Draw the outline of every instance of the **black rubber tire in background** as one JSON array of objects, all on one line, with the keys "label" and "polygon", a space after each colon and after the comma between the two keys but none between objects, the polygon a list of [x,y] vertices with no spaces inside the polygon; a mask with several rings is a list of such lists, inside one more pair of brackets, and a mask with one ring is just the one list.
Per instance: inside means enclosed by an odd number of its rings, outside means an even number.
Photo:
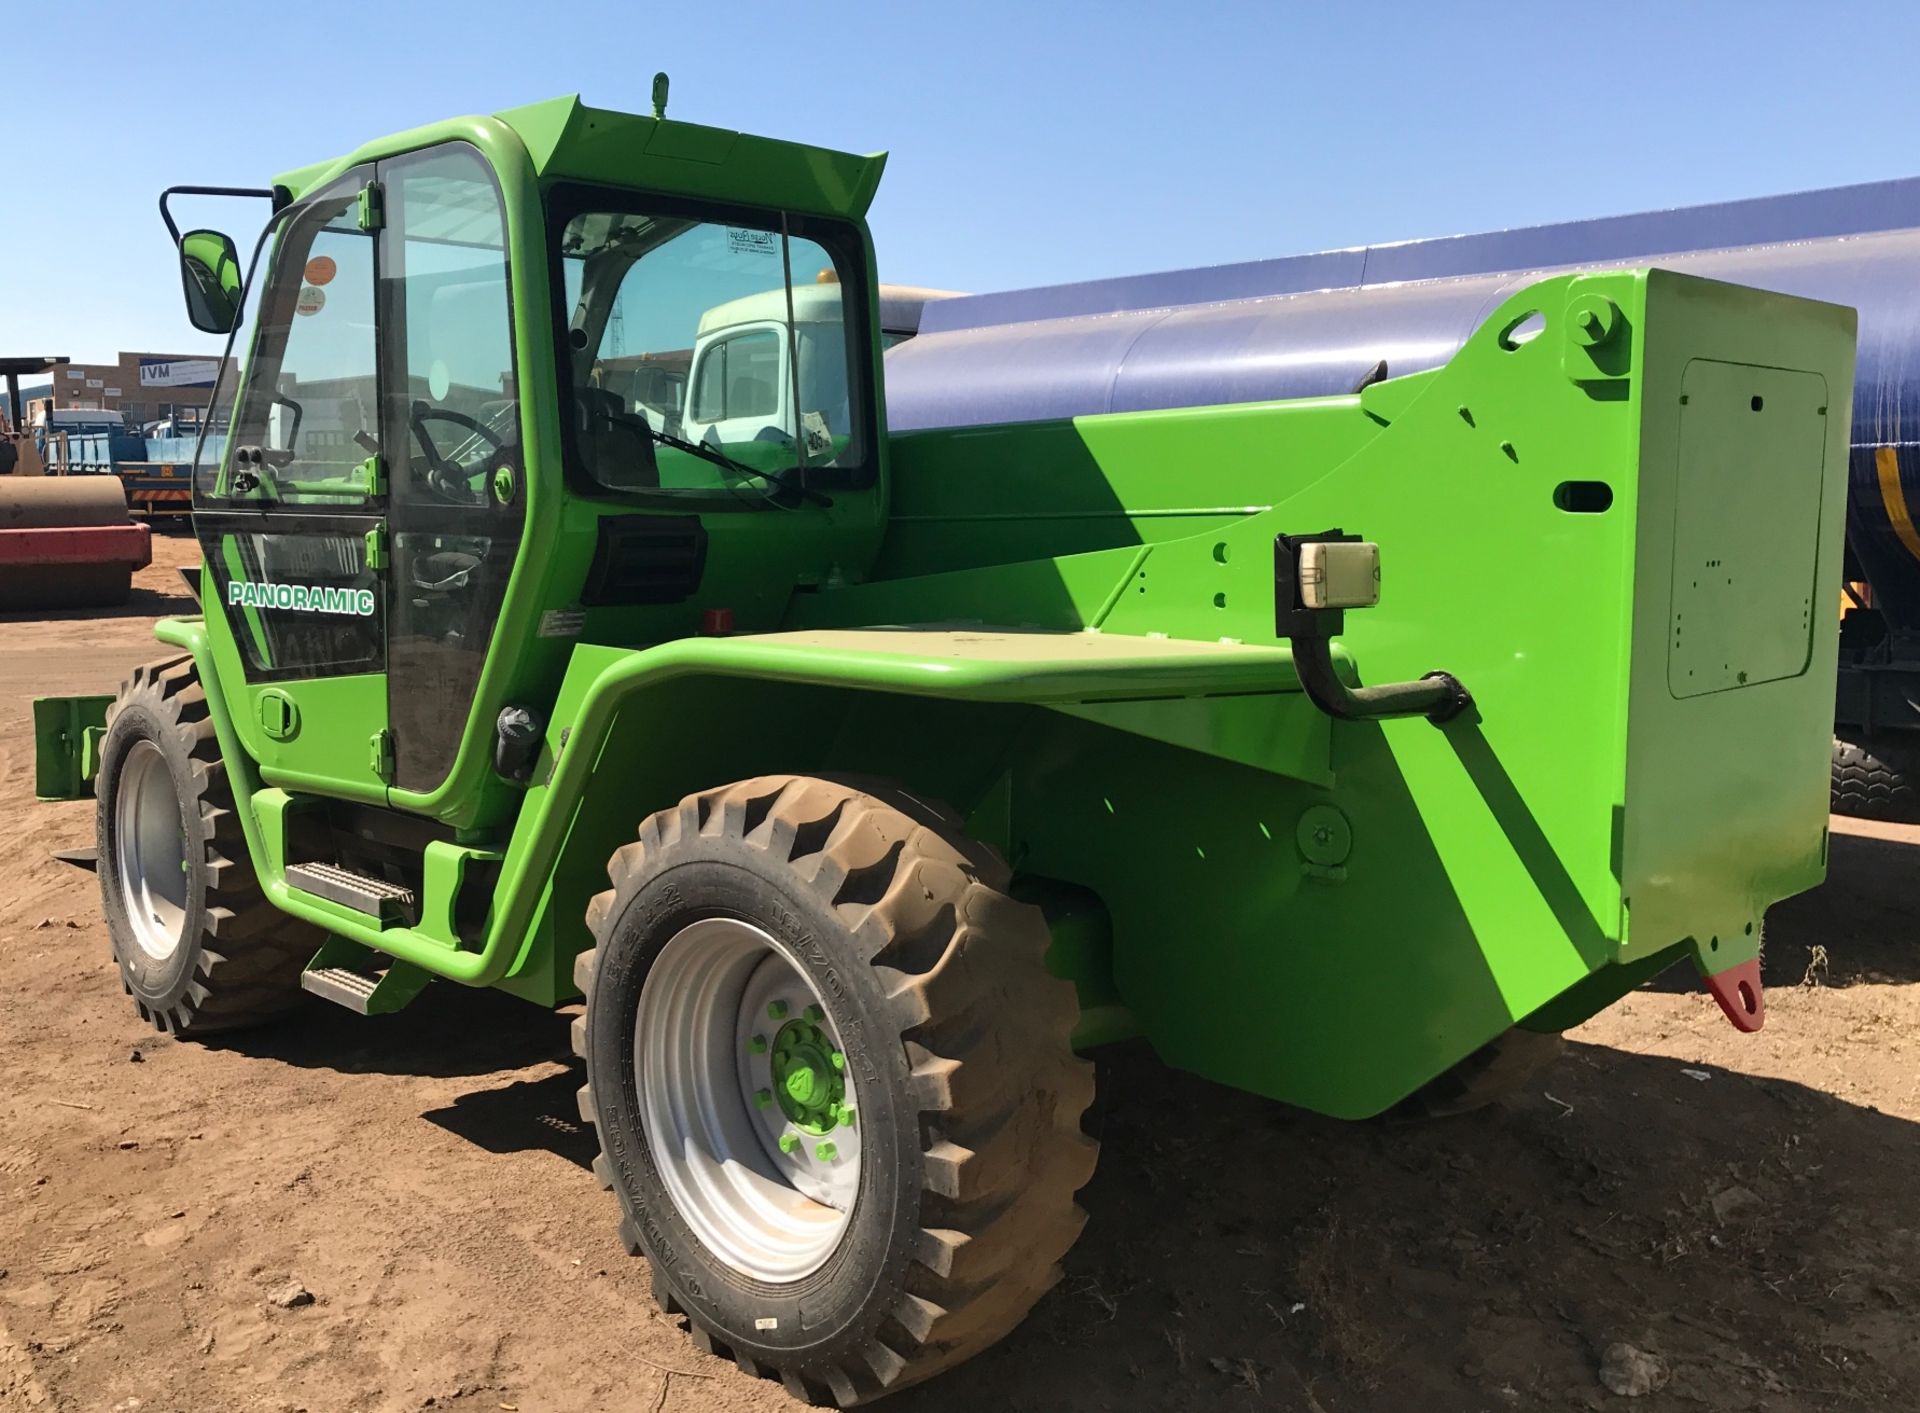
[{"label": "black rubber tire in background", "polygon": [[1831,764],[1830,808],[1833,813],[1852,817],[1909,823],[1920,821],[1920,740],[1908,745],[1904,735],[1888,733],[1870,737],[1851,733],[1833,737]]},{"label": "black rubber tire in background", "polygon": [[1451,1117],[1473,1111],[1516,1094],[1538,1079],[1564,1051],[1564,1038],[1558,1033],[1532,1032],[1513,1026],[1388,1110],[1384,1118],[1412,1122]]},{"label": "black rubber tire in background", "polygon": [[[648,818],[608,865],[612,889],[595,897],[587,915],[597,945],[580,956],[574,976],[588,999],[573,1036],[588,1071],[580,1109],[600,1137],[595,1172],[620,1198],[627,1250],[651,1261],[655,1299],[670,1313],[686,1315],[694,1342],[812,1402],[865,1403],[975,1355],[1014,1328],[1053,1283],[1086,1218],[1073,1195],[1092,1175],[1097,1145],[1079,1127],[1093,1093],[1093,1067],[1070,1048],[1078,1011],[1074,986],[1046,973],[1047,929],[1039,910],[1008,897],[1009,870],[993,851],[965,837],[951,812],[884,783],[773,775],[699,793]],[[688,923],[713,915],[739,918],[793,945],[848,1050],[848,1074],[861,1076],[862,1172],[846,1235],[818,1271],[788,1284],[761,1284],[715,1257],[676,1209],[651,1154],[637,1094],[633,1028],[644,978],[661,949]]]},{"label": "black rubber tire in background", "polygon": [[[301,1000],[300,974],[325,937],[320,929],[280,912],[264,895],[252,868],[202,687],[190,657],[184,656],[137,667],[109,710],[96,781],[98,873],[113,952],[124,985],[143,1017],[161,1030],[184,1036],[198,1036],[255,1024],[279,1016]],[[115,794],[129,749],[140,739],[154,743],[163,758],[180,805],[188,878],[182,941],[169,957],[156,960],[133,941],[113,862],[116,837]]]}]

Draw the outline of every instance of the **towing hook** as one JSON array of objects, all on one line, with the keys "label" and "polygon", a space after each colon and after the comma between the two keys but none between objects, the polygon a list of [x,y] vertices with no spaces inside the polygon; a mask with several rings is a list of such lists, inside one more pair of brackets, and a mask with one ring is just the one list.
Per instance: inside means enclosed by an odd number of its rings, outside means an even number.
[{"label": "towing hook", "polygon": [[1761,966],[1758,958],[1753,958],[1718,972],[1705,974],[1702,979],[1705,987],[1733,1026],[1743,1033],[1753,1033],[1761,1029],[1765,1020],[1765,1005]]},{"label": "towing hook", "polygon": [[1474,706],[1472,694],[1458,678],[1447,671],[1430,671],[1417,680],[1350,688],[1337,672],[1332,659],[1332,638],[1343,631],[1345,609],[1371,607],[1378,602],[1380,578],[1378,546],[1336,529],[1316,535],[1275,536],[1276,635],[1288,640],[1303,691],[1319,710],[1338,720],[1370,720],[1421,714],[1437,726],[1456,718]]}]

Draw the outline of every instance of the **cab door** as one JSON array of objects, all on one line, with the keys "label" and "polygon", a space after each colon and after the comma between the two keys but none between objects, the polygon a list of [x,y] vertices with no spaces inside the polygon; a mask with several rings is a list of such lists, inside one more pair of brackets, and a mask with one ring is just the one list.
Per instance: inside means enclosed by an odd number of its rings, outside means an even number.
[{"label": "cab door", "polygon": [[241,735],[269,784],[382,801],[390,765],[386,677],[389,584],[381,461],[382,371],[377,323],[380,219],[374,170],[365,166],[350,171],[283,217],[269,276],[257,281],[248,347],[223,455],[205,456],[196,473],[195,522],[208,570],[209,618],[222,617],[228,634],[213,636],[223,679],[244,684],[228,696]]},{"label": "cab door", "polygon": [[469,733],[491,741],[492,716],[476,696],[522,532],[526,496],[503,202],[490,167],[472,145],[450,143],[379,163],[386,222],[381,244],[382,334],[388,359],[386,435],[393,588],[387,624],[394,803],[430,810],[426,798],[445,782]]}]

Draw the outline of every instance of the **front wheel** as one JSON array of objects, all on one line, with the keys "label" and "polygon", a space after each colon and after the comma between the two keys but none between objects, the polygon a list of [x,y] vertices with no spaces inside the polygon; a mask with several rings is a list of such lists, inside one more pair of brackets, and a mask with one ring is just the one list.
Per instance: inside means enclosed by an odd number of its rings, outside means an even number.
[{"label": "front wheel", "polygon": [[321,931],[281,912],[266,898],[252,869],[202,687],[190,657],[136,667],[109,711],[96,780],[98,872],[113,954],[123,982],[142,1016],[163,1031],[191,1037],[256,1024],[280,1014],[301,1000],[300,974],[322,940]]},{"label": "front wheel", "polygon": [[596,1125],[602,1151],[594,1169],[621,1199],[628,1249],[651,1260],[656,1300],[687,1318],[695,1341],[809,1400],[852,1406],[900,1389],[981,1350],[1012,1329],[1059,1276],[1059,1262],[1085,1221],[1073,1195],[1090,1177],[1096,1148],[1078,1126],[1092,1095],[1092,1067],[1071,1052],[1075,989],[1044,970],[1048,935],[1039,911],[1007,897],[1008,869],[991,851],[963,837],[950,813],[887,786],[780,775],[703,792],[649,818],[608,864],[612,885],[588,910],[596,944],[575,969],[588,1002],[574,1036],[588,1067],[581,1114]]}]

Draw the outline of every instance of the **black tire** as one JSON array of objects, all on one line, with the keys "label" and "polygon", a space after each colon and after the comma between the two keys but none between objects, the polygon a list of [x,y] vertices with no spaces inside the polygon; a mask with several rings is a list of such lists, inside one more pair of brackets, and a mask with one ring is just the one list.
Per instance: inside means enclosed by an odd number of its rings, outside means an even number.
[{"label": "black tire", "polygon": [[[112,948],[125,988],[143,1017],[160,1030],[191,1037],[257,1024],[282,1014],[301,1000],[300,974],[324,938],[320,929],[282,913],[265,898],[252,869],[201,685],[190,656],[136,667],[109,711],[96,780],[98,871]],[[145,742],[157,750],[171,783],[184,843],[185,884],[177,946],[157,956],[135,939],[116,858],[122,826],[117,805],[129,758]]]},{"label": "black tire", "polygon": [[1830,797],[1830,811],[1845,816],[1907,823],[1920,822],[1920,792],[1914,783],[1920,780],[1920,742],[1912,746],[1890,735],[1867,736],[1835,734],[1832,747]]},{"label": "black tire", "polygon": [[1566,1048],[1561,1034],[1536,1032],[1512,1027],[1391,1108],[1386,1116],[1395,1121],[1416,1122],[1451,1117],[1473,1111],[1516,1094],[1537,1080]]},{"label": "black tire", "polygon": [[[989,848],[965,838],[953,814],[885,784],[773,775],[696,794],[649,818],[608,864],[612,889],[595,897],[587,915],[597,944],[578,959],[575,976],[587,999],[573,1036],[588,1073],[580,1107],[601,1141],[595,1172],[620,1198],[626,1248],[652,1263],[654,1297],[667,1312],[686,1315],[694,1342],[806,1400],[852,1406],[898,1390],[976,1354],[1013,1329],[1060,1276],[1059,1263],[1086,1221],[1073,1195],[1092,1175],[1097,1146],[1079,1127],[1093,1093],[1093,1068],[1070,1049],[1078,1008],[1073,986],[1044,970],[1049,935],[1039,910],[1008,898],[1009,869]],[[862,1150],[858,1192],[844,1234],[818,1271],[784,1285],[756,1281],[714,1254],[676,1208],[655,1164],[639,1106],[633,1035],[643,982],[663,947],[691,921],[731,916],[787,940],[847,1049],[846,1073],[857,1078]]]}]

